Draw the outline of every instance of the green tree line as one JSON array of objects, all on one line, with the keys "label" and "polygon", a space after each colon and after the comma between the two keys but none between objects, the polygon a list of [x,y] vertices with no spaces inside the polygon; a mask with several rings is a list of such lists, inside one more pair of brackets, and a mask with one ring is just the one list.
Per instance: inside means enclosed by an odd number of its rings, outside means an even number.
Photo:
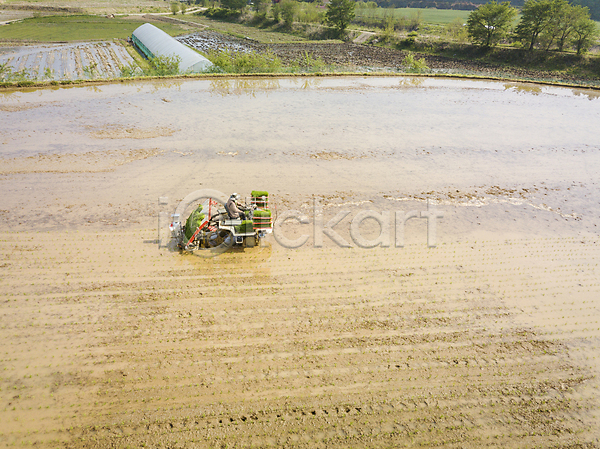
[{"label": "green tree line", "polygon": [[[252,0],[252,8],[259,17],[266,18],[269,11],[276,22],[283,20],[284,26],[291,27],[294,21],[298,19],[300,15],[304,16],[305,21],[312,21],[321,23],[325,23],[333,28],[340,37],[344,36],[345,31],[354,18],[355,14],[356,2],[353,0],[332,0],[328,3],[324,14],[320,12],[316,4],[311,4],[312,8],[299,8],[301,3],[305,5],[309,2],[299,2],[295,0],[278,0],[274,2],[271,0]],[[205,13],[209,16],[214,17],[225,17],[233,13],[241,13],[247,4],[246,0],[220,0],[221,8],[211,8]]]},{"label": "green tree line", "polygon": [[589,8],[579,5],[573,5],[565,0],[526,0],[522,8],[520,20],[513,30],[513,25],[518,13],[517,9],[511,6],[510,2],[499,3],[492,1],[481,6],[469,14],[467,25],[468,34],[472,42],[485,47],[492,47],[512,33],[512,37],[530,51],[538,47],[547,50],[554,48],[563,52],[567,46],[572,47],[578,55],[588,50],[593,44],[599,35],[599,31],[595,23],[591,18]]},{"label": "green tree line", "polygon": [[[375,0],[376,6],[387,8],[393,7],[396,8],[430,8],[443,9],[474,10],[479,6],[486,3],[488,0]],[[593,20],[600,21],[600,0],[572,0],[570,4],[587,7]],[[524,6],[525,0],[512,0],[512,6],[519,7]]]}]

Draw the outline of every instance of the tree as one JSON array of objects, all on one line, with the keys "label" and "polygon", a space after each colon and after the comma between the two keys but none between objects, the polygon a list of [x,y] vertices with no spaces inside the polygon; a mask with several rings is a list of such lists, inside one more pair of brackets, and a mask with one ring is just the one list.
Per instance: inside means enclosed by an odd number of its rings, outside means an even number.
[{"label": "tree", "polygon": [[548,27],[552,11],[552,4],[551,0],[527,0],[524,5],[521,12],[521,19],[516,28],[516,33],[519,39],[529,45],[528,49],[532,50],[537,42],[540,34]]},{"label": "tree", "polygon": [[281,0],[279,4],[280,4],[280,12],[282,19],[283,17],[284,22],[287,27],[291,27],[293,23],[296,12],[297,4],[295,0]]},{"label": "tree", "polygon": [[472,41],[480,44],[485,47],[490,47],[496,44],[501,38],[505,36],[510,29],[513,21],[517,17],[517,12],[516,8],[511,7],[509,1],[499,4],[492,0],[491,2],[481,6],[469,14],[467,21],[467,28],[468,34]]},{"label": "tree", "polygon": [[586,18],[589,19],[590,15],[588,9],[577,4],[576,6],[570,6],[566,12],[566,16],[561,23],[559,27],[559,33],[557,37],[557,46],[559,51],[563,51],[564,46],[573,32],[574,27],[577,22]]},{"label": "tree", "polygon": [[554,43],[556,39],[560,39],[561,36],[570,34],[573,21],[570,20],[570,13],[573,8],[566,0],[551,0],[551,10],[547,25],[540,37],[542,42],[548,51]]},{"label": "tree", "polygon": [[271,2],[268,0],[253,0],[253,8],[257,14],[258,15],[264,18],[267,14],[268,6]]},{"label": "tree", "polygon": [[331,0],[331,2],[327,5],[326,22],[338,30],[338,33],[341,37],[348,26],[355,16],[355,3],[351,0]]},{"label": "tree", "polygon": [[576,50],[578,56],[589,49],[599,35],[599,32],[595,22],[588,17],[582,18],[575,23],[573,27],[573,32],[572,43]]},{"label": "tree", "polygon": [[246,0],[221,0],[221,4],[223,8],[233,11],[236,10],[240,11],[244,8],[246,4]]}]

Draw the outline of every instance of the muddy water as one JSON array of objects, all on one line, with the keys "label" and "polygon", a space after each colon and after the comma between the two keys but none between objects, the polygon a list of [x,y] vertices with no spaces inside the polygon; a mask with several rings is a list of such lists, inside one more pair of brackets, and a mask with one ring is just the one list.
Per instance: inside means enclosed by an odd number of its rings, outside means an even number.
[{"label": "muddy water", "polygon": [[[309,78],[156,82],[0,93],[0,316],[0,340],[9,342],[0,361],[0,445],[38,443],[42,447],[198,446],[233,445],[321,447],[395,447],[409,445],[460,447],[557,447],[597,445],[600,410],[598,375],[600,273],[598,184],[600,103],[595,92],[495,82],[399,78]],[[443,212],[435,248],[427,248],[425,221],[416,218],[406,226],[405,248],[337,248],[328,239],[324,248],[304,247],[293,251],[277,246],[235,250],[210,261],[156,249],[157,197],[168,196],[167,211],[188,193],[201,187],[246,193],[253,189],[269,190],[276,212],[293,207],[310,215],[314,197],[322,204],[326,222],[340,210],[422,211],[428,201]],[[335,227],[348,240],[349,217]],[[285,232],[311,233],[311,226],[294,225]]]},{"label": "muddy water", "polygon": [[[123,192],[142,207],[148,207],[160,194],[178,199],[199,186],[245,192],[259,187],[281,195],[329,195],[341,191],[371,201],[384,196],[398,200],[429,198],[447,203],[484,204],[496,201],[522,202],[540,210],[554,210],[558,215],[597,220],[600,213],[594,195],[600,163],[600,141],[596,125],[600,122],[600,92],[500,82],[393,77],[387,78],[303,78],[145,82],[0,93],[2,188],[7,193],[30,187],[39,201],[70,186],[56,180],[50,173],[102,173],[85,179],[114,202],[123,202]],[[37,180],[32,188],[30,179],[14,175],[27,172]]]},{"label": "muddy water", "polygon": [[[304,79],[278,79],[150,82],[25,92],[1,92],[1,107],[37,106],[33,110],[4,115],[3,120],[4,139],[12,138],[2,146],[2,157],[51,152],[73,152],[75,147],[106,148],[108,142],[96,143],[85,138],[88,127],[119,126],[138,128],[170,126],[181,130],[176,137],[168,142],[169,147],[183,151],[205,152],[220,151],[270,153],[321,151],[338,151],[349,154],[363,154],[371,151],[409,157],[416,151],[455,152],[466,150],[477,153],[508,150],[535,151],[556,148],[572,149],[597,144],[594,124],[599,122],[598,92],[493,82],[404,78]],[[34,132],[43,134],[48,140],[19,135]],[[122,142],[113,142],[113,148]]]}]

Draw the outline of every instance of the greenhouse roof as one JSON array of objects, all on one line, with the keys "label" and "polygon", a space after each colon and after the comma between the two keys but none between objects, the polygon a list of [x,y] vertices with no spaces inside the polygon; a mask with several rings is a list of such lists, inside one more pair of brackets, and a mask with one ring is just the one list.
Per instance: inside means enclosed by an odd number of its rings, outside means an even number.
[{"label": "greenhouse roof", "polygon": [[132,32],[132,36],[134,41],[148,57],[156,57],[160,56],[167,57],[179,57],[180,61],[179,68],[182,73],[190,72],[195,73],[203,72],[213,66],[209,60],[190,48],[178,41],[150,23],[145,23]]}]

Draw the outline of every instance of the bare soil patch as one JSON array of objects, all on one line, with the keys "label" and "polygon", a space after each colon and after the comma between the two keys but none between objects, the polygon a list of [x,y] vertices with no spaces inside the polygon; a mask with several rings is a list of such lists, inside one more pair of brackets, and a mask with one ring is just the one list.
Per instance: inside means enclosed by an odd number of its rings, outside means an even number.
[{"label": "bare soil patch", "polygon": [[179,130],[166,127],[162,127],[142,129],[129,127],[115,126],[110,126],[110,125],[100,129],[90,127],[90,134],[93,138],[100,139],[146,139],[164,136],[170,136]]},{"label": "bare soil patch", "polygon": [[2,166],[0,169],[0,175],[32,173],[90,173],[110,171],[121,165],[159,155],[164,150],[154,149],[145,149],[122,151],[89,152],[85,153],[40,155],[27,157],[21,157],[2,160]]}]

